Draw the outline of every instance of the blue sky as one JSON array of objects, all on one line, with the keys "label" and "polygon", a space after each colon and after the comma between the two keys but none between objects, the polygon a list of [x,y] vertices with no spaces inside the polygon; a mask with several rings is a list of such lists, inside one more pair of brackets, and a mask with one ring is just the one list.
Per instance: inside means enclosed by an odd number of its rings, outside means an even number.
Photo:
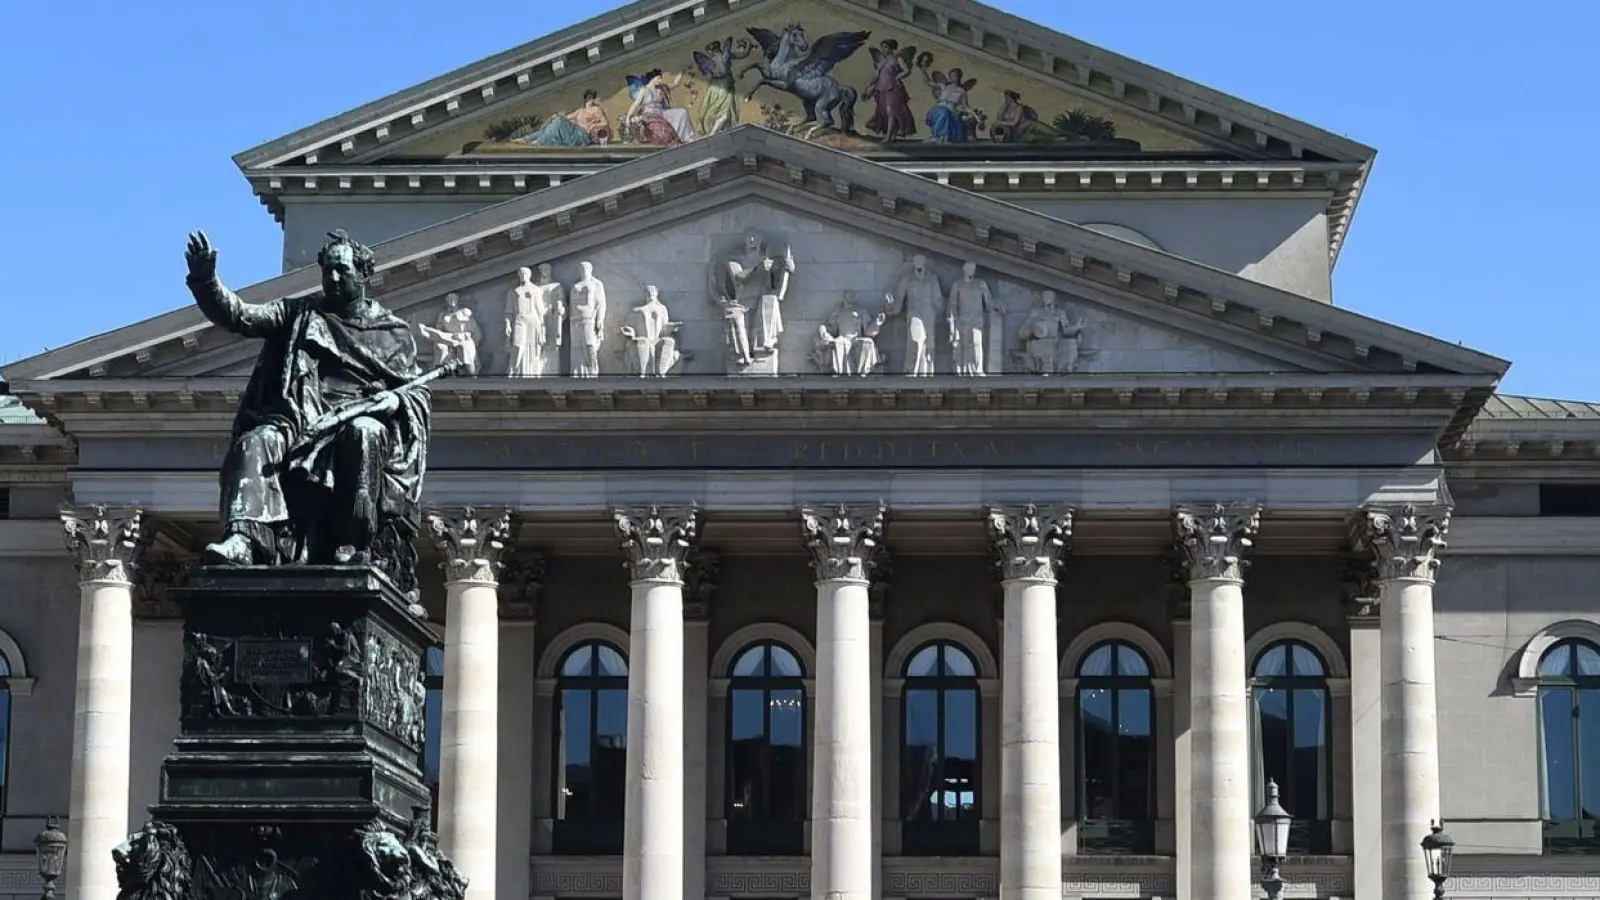
[{"label": "blue sky", "polygon": [[[1578,0],[1526,0],[1510,10],[1425,0],[1355,0],[1311,6],[1278,0],[1147,0],[1138,4],[992,0],[1015,14],[1378,148],[1378,161],[1335,275],[1336,304],[1512,360],[1505,391],[1600,401],[1600,291],[1587,259],[1596,260],[1600,174],[1589,156],[1600,150],[1600,132],[1589,94],[1600,81],[1592,38],[1600,29],[1600,4]],[[281,233],[229,159],[236,152],[606,10],[613,2],[439,4],[412,0],[365,3],[294,0],[82,0],[73,4],[15,3],[0,29],[0,74],[12,99],[0,137],[0,270],[5,276],[0,362],[12,361],[185,304],[182,251],[186,231],[205,227],[219,247],[224,280],[240,287],[278,273]]]}]

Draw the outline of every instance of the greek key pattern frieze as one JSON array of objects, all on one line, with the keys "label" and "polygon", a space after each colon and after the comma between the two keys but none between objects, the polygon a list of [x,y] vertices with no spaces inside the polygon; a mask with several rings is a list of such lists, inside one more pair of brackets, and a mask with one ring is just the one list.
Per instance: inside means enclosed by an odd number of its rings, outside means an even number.
[{"label": "greek key pattern frieze", "polygon": [[883,894],[904,897],[933,896],[994,896],[998,894],[998,876],[995,872],[972,871],[913,871],[899,870],[884,873]]},{"label": "greek key pattern frieze", "polygon": [[810,891],[810,872],[805,869],[790,870],[755,870],[715,872],[711,874],[709,894],[717,896],[744,897],[763,895],[779,895],[787,897],[796,897],[808,895]]},{"label": "greek key pattern frieze", "polygon": [[1448,895],[1453,898],[1481,898],[1485,900],[1516,897],[1544,898],[1568,900],[1586,900],[1600,896],[1600,872],[1543,874],[1482,871],[1466,873],[1457,871],[1448,881]]},{"label": "greek key pattern frieze", "polygon": [[581,872],[566,870],[542,870],[536,871],[534,894],[564,897],[581,896],[619,897],[622,893],[622,876],[620,872]]}]

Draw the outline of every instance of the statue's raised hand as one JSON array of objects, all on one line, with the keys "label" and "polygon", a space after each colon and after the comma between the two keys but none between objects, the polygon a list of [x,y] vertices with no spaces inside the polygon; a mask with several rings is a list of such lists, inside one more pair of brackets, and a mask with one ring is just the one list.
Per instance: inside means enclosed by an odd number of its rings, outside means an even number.
[{"label": "statue's raised hand", "polygon": [[207,281],[215,277],[217,252],[212,246],[206,234],[202,231],[196,231],[189,235],[185,256],[189,272],[189,277],[198,281]]}]

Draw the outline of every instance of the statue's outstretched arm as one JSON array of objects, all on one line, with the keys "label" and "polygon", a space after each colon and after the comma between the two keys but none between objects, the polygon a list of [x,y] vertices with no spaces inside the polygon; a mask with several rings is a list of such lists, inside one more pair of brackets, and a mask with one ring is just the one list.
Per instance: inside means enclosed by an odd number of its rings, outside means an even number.
[{"label": "statue's outstretched arm", "polygon": [[190,235],[186,256],[189,272],[186,281],[197,305],[208,319],[218,326],[245,337],[265,337],[286,327],[289,317],[286,300],[280,299],[261,304],[247,303],[223,285],[216,275],[216,251],[202,231]]}]

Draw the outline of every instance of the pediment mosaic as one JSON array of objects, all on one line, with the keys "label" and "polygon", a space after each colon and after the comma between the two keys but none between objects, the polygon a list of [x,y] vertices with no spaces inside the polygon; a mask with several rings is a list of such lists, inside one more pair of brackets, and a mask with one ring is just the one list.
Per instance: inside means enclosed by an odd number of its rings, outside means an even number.
[{"label": "pediment mosaic", "polygon": [[566,257],[509,263],[504,276],[416,303],[399,311],[415,327],[426,358],[439,362],[457,357],[476,375],[500,377],[622,377],[832,375],[847,378],[887,374],[983,376],[1112,372],[1281,372],[1286,366],[1148,322],[1132,319],[956,258],[806,218],[753,199],[631,239]]},{"label": "pediment mosaic", "polygon": [[407,157],[488,156],[644,152],[688,143],[749,122],[850,152],[907,149],[908,145],[1011,145],[1079,150],[1086,155],[1120,157],[1151,152],[1194,152],[1214,149],[1009,67],[979,49],[956,49],[931,34],[905,25],[889,26],[819,2],[799,2],[761,13],[702,43],[685,41],[626,68],[599,66],[569,87],[531,95],[527,102],[474,127],[452,131],[406,150]]}]

